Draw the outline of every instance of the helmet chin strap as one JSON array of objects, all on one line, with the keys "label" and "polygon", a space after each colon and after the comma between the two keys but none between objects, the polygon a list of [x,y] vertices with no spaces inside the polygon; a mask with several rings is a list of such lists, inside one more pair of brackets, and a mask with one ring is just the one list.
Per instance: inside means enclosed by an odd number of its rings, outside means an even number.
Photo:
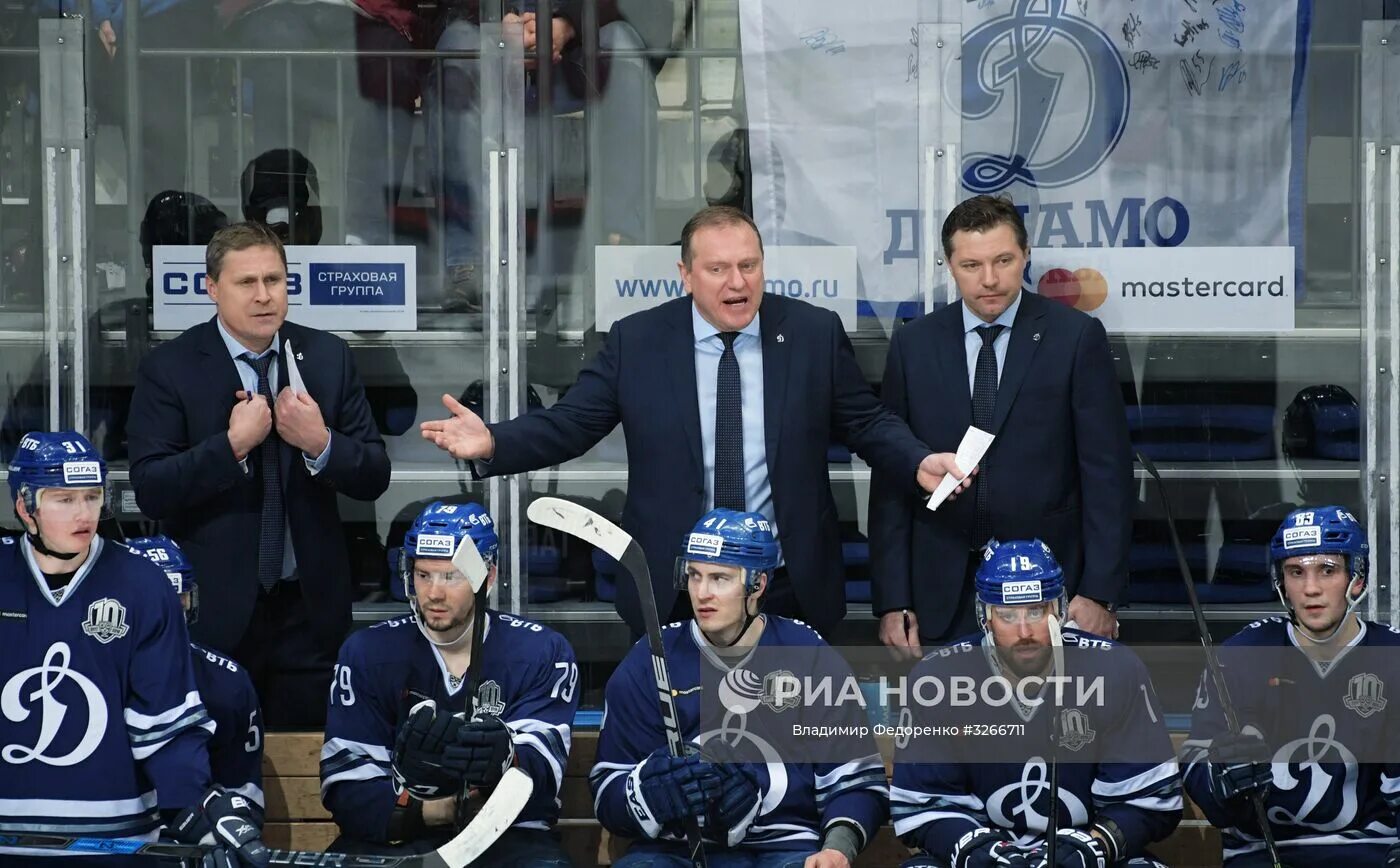
[{"label": "helmet chin strap", "polygon": [[51,549],[43,540],[39,532],[37,514],[39,509],[39,505],[36,497],[34,508],[31,512],[29,518],[35,528],[31,532],[26,525],[25,535],[34,549],[41,554],[61,560],[68,561],[76,558],[82,552],[61,552]]},{"label": "helmet chin strap", "polygon": [[703,630],[701,632],[710,643],[716,647],[726,649],[734,647],[740,639],[744,637],[761,612],[761,598],[755,605],[753,613],[749,614],[749,601],[757,591],[756,587],[750,591],[746,591],[743,603],[745,619],[742,627],[730,642],[721,644]]},{"label": "helmet chin strap", "polygon": [[[1334,639],[1346,624],[1361,602],[1367,595],[1369,591],[1369,581],[1358,596],[1351,598],[1349,585],[1348,590],[1349,600],[1344,614],[1335,627],[1324,638],[1317,638],[1300,622],[1295,607],[1289,603],[1281,585],[1276,585],[1277,591],[1289,614],[1290,623],[1295,627],[1294,632],[1314,645],[1326,645]],[[1355,583],[1358,579],[1352,579],[1351,584]]]},{"label": "helmet chin strap", "polygon": [[457,645],[469,637],[473,626],[472,619],[468,619],[463,631],[457,638],[447,641],[442,641],[435,638],[427,627],[414,592],[411,586],[412,578],[406,576],[404,581],[406,595],[409,601],[411,610],[415,617],[415,623],[420,633],[433,645],[440,648],[444,648]]}]

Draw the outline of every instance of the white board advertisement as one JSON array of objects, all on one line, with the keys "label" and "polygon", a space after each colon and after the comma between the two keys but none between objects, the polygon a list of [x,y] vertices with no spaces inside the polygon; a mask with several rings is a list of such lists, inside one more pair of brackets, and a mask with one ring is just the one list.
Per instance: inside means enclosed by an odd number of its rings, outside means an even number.
[{"label": "white board advertisement", "polygon": [[[288,319],[301,325],[328,330],[355,331],[413,331],[417,329],[416,250],[411,246],[379,246],[339,245],[331,246],[287,246],[288,279]],[[161,245],[153,249],[154,327],[159,330],[182,330],[213,317],[216,308],[206,289],[204,247]]]},{"label": "white board advertisement", "polygon": [[1029,269],[1032,287],[1039,293],[1099,318],[1110,333],[1128,334],[1285,331],[1294,329],[1295,299],[1295,264],[1293,247],[1259,247],[1101,248],[1033,248]]},{"label": "white board advertisement", "polygon": [[[677,265],[681,249],[676,246],[597,246],[595,250],[595,318],[597,331],[607,331],[618,319],[686,294]],[[847,331],[853,331],[857,324],[856,249],[848,246],[779,246],[764,248],[764,292],[801,299],[836,313]]]}]

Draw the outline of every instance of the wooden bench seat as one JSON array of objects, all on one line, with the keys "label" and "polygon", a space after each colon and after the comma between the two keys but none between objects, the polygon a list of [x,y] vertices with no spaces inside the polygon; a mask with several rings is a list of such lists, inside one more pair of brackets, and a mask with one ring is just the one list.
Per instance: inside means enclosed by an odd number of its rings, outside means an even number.
[{"label": "wooden bench seat", "polygon": [[[319,733],[270,733],[266,736],[263,766],[266,807],[265,841],[272,847],[283,849],[325,850],[339,833],[320,801],[318,761],[323,736]],[[562,808],[559,826],[565,846],[576,866],[608,865],[627,848],[624,841],[610,839],[595,819],[587,777],[596,753],[597,731],[575,731],[561,795]],[[1173,868],[1216,868],[1220,860],[1220,835],[1188,800],[1185,817],[1176,832],[1166,841],[1153,846],[1155,854]],[[871,846],[857,859],[856,868],[892,868],[909,856],[888,825],[882,828]],[[1178,748],[1185,735],[1175,734],[1174,743]]]}]

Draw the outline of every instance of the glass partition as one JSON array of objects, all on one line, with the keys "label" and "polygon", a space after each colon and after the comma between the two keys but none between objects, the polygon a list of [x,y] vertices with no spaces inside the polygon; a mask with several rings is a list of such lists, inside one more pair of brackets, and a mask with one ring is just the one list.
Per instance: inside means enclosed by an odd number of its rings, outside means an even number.
[{"label": "glass partition", "polygon": [[[953,297],[936,230],[950,207],[973,192],[1005,192],[1026,209],[1033,250],[1026,286],[1105,319],[1136,448],[1161,468],[1196,579],[1223,629],[1274,608],[1263,546],[1289,503],[1339,501],[1365,514],[1375,546],[1372,614],[1393,618],[1395,473],[1396,237],[1395,3],[1386,1],[1181,4],[920,0],[871,7],[820,0],[668,0],[583,4],[582,19],[526,39],[508,4],[484,2],[480,21],[455,17],[452,4],[404,3],[375,18],[334,3],[225,4],[231,19],[193,1],[107,23],[81,17],[81,6],[0,1],[0,343],[4,348],[7,445],[27,428],[70,423],[88,430],[124,480],[126,410],[140,357],[202,316],[197,247],[220,223],[252,216],[282,225],[304,258],[401,266],[414,287],[392,310],[324,322],[349,342],[394,466],[391,488],[378,503],[343,503],[362,623],[399,611],[390,557],[415,510],[434,498],[484,498],[501,523],[508,551],[497,603],[564,629],[583,660],[615,661],[631,640],[612,606],[616,568],[592,550],[529,526],[524,507],[540,493],[576,498],[617,519],[628,488],[624,438],[619,428],[573,462],[485,484],[417,434],[448,393],[494,420],[553,403],[569,390],[616,318],[680,294],[675,246],[686,218],[705,204],[735,204],[754,213],[769,249],[767,288],[830,307],[841,315],[867,378],[878,388],[891,333]],[[1154,486],[1140,469],[1127,638],[1169,638],[1188,614]],[[873,642],[866,529],[869,470],[836,443],[828,467],[839,508],[851,610],[838,639]],[[1254,296],[1187,296],[1177,276],[1211,284],[1258,278]],[[317,325],[315,305],[293,298],[291,319]],[[130,531],[145,523],[126,490],[121,518]],[[63,79],[63,60],[77,57],[87,88]]]}]

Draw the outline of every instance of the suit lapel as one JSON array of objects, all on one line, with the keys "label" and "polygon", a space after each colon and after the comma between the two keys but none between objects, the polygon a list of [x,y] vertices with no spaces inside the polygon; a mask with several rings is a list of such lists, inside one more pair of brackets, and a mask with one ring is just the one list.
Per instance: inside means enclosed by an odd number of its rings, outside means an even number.
[{"label": "suit lapel", "polygon": [[1006,419],[1027,373],[1042,339],[1043,325],[1041,321],[1043,311],[1038,303],[1041,299],[1022,289],[1022,301],[1010,334],[1009,344],[999,383],[991,433],[998,433]]},{"label": "suit lapel", "polygon": [[695,343],[691,317],[692,304],[687,298],[687,303],[674,305],[675,315],[670,318],[670,326],[676,332],[673,339],[661,342],[661,350],[664,367],[671,373],[671,392],[684,436],[698,474],[703,476],[703,461],[700,418],[694,352]]},{"label": "suit lapel", "polygon": [[203,368],[213,380],[209,385],[220,409],[226,419],[236,400],[235,393],[243,388],[240,374],[237,367],[245,363],[230,358],[228,349],[223,340],[213,319],[203,325],[203,331],[199,343],[200,351],[210,359]]},{"label": "suit lapel", "polygon": [[776,455],[781,439],[782,426],[785,416],[785,400],[791,354],[787,349],[787,342],[781,330],[785,317],[784,302],[776,296],[766,297],[760,307],[760,329],[764,390],[765,456],[770,475],[776,464]]},{"label": "suit lapel", "polygon": [[[968,384],[969,372],[967,367],[965,343],[966,339],[962,319],[962,303],[958,302],[944,308],[942,327],[945,333],[942,339],[938,341],[939,368],[951,382],[949,386],[951,399],[946,411],[953,416],[954,430],[961,432],[971,425],[971,395]],[[906,372],[906,377],[916,376],[916,372]]]}]

